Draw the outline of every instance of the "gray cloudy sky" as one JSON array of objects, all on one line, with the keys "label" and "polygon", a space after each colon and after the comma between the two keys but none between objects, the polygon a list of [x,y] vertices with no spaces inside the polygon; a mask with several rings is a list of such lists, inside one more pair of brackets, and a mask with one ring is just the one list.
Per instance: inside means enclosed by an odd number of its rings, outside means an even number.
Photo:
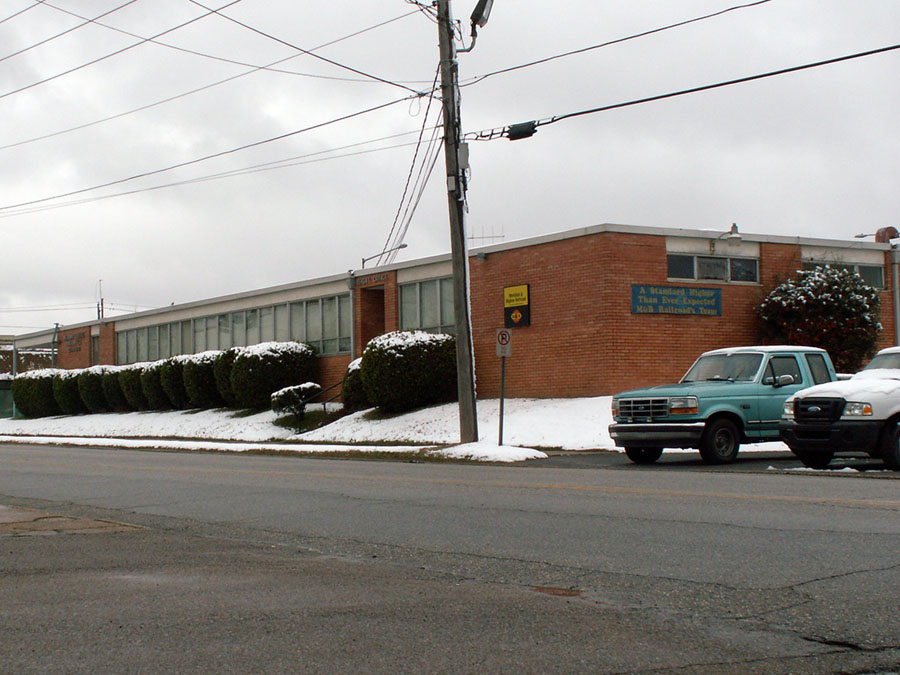
[{"label": "gray cloudy sky", "polygon": [[[437,25],[406,0],[241,0],[221,11],[258,33],[184,0],[1,0],[0,19],[0,224],[3,230],[0,333],[17,333],[95,318],[99,279],[108,307],[142,309],[344,272],[386,247],[421,130],[438,122],[438,107],[418,97],[337,123],[187,166],[55,200],[38,201],[182,164],[347,116],[430,88],[437,68]],[[516,239],[605,222],[724,230],[736,221],[744,232],[850,239],[857,233],[900,224],[899,50],[798,73],[548,124],[529,140],[471,143],[469,245]],[[498,0],[473,52],[459,56],[464,131],[476,132],[780,69],[900,43],[900,3],[895,0],[772,0],[664,32],[475,81],[479,76],[744,4],[738,0]],[[450,251],[442,154],[407,230],[401,261]],[[290,166],[153,190],[147,189],[278,161]],[[389,20],[393,22],[319,49],[315,54],[396,84],[379,82],[296,51],[313,49]],[[156,39],[171,46],[147,42],[65,75],[69,71],[199,17],[204,17]],[[476,0],[452,0],[453,14],[465,24]],[[67,12],[91,18],[123,6],[98,21],[32,47],[84,22]],[[35,312],[24,309],[65,305],[73,309]],[[253,69],[296,55],[267,70]]]}]

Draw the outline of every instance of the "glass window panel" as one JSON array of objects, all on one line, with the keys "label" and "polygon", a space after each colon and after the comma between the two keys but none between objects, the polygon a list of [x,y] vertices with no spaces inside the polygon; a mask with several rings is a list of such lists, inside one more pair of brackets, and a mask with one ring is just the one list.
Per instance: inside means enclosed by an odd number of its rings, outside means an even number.
[{"label": "glass window panel", "polygon": [[268,307],[259,309],[260,333],[260,340],[263,342],[271,341],[275,340],[275,314],[274,307]]},{"label": "glass window panel", "polygon": [[343,295],[339,297],[339,335],[342,339],[341,344],[346,337],[348,340],[346,349],[342,346],[339,351],[349,351],[349,339],[352,335],[352,322],[351,303],[349,295]]},{"label": "glass window panel", "polygon": [[126,355],[127,363],[133,363],[137,362],[137,353],[136,330],[129,330],[127,333],[127,344]]},{"label": "glass window panel", "polygon": [[148,355],[149,359],[154,361],[159,359],[158,326],[153,326],[148,328]]},{"label": "glass window panel", "polygon": [[193,319],[193,343],[194,351],[201,352],[206,350],[206,322],[205,318]]},{"label": "glass window panel", "polygon": [[127,363],[127,339],[125,331],[116,334],[116,361],[118,365],[123,365]]},{"label": "glass window panel", "polygon": [[174,356],[181,353],[181,324],[177,322],[169,324],[170,348],[170,355]]},{"label": "glass window panel", "polygon": [[731,280],[742,282],[754,282],[758,281],[758,262],[754,259],[739,259],[735,258],[730,260],[731,270]]},{"label": "glass window panel", "polygon": [[258,310],[254,309],[246,311],[246,344],[249,345],[258,344],[260,341],[260,331]]},{"label": "glass window panel", "polygon": [[311,301],[306,303],[306,315],[307,341],[315,346],[322,337],[321,307],[318,301]]},{"label": "glass window panel", "polygon": [[338,339],[328,339],[322,341],[322,354],[336,354],[338,350]]},{"label": "glass window panel", "polygon": [[453,278],[449,278],[440,280],[441,321],[442,327],[455,326]]},{"label": "glass window panel", "polygon": [[232,347],[231,326],[231,318],[229,314],[218,315],[218,348],[224,350]]},{"label": "glass window panel", "polygon": [[695,279],[694,266],[694,257],[689,255],[667,255],[667,272],[668,278],[685,279]]},{"label": "glass window panel", "polygon": [[306,342],[305,303],[299,302],[290,304],[291,335],[291,339],[300,342]]},{"label": "glass window panel", "polygon": [[275,335],[274,339],[278,341],[289,341],[291,338],[290,315],[290,310],[288,305],[280,305],[275,308]]},{"label": "glass window panel", "polygon": [[182,339],[181,350],[181,354],[189,354],[193,352],[192,346],[193,338],[192,322],[189,320],[181,321],[181,341]]},{"label": "glass window panel", "polygon": [[206,317],[206,350],[218,350],[218,326],[217,317]]},{"label": "glass window panel", "polygon": [[231,313],[232,323],[232,346],[246,346],[245,316],[243,311]]},{"label": "glass window panel", "polygon": [[438,282],[434,280],[421,282],[419,299],[420,303],[421,323],[421,327],[425,329],[432,330],[440,327],[438,288]]},{"label": "glass window panel", "polygon": [[860,275],[867,285],[877,289],[884,289],[884,283],[883,266],[872,266],[860,265],[858,268],[858,274]]},{"label": "glass window panel", "polygon": [[339,339],[339,351],[344,352],[351,352],[351,338],[348,337],[346,338],[343,337]]},{"label": "glass window panel", "polygon": [[407,284],[400,287],[400,327],[404,330],[414,329],[420,326],[418,312],[418,284]]},{"label": "glass window panel", "polygon": [[137,329],[136,340],[137,338],[137,356],[139,361],[147,361],[149,357],[148,350],[148,328]]},{"label": "glass window panel", "polygon": [[830,381],[830,375],[824,357],[820,354],[807,354],[806,359],[812,375],[814,384],[822,384]]},{"label": "glass window panel", "polygon": [[696,258],[697,268],[697,279],[728,280],[729,276],[728,263],[728,258],[698,257]]},{"label": "glass window panel", "polygon": [[166,324],[158,326],[159,352],[159,358],[164,359],[171,356],[170,350],[169,333],[169,324]]},{"label": "glass window panel", "polygon": [[[327,340],[337,338],[338,332],[337,299],[335,297],[321,299],[322,323],[323,330],[322,337]],[[334,350],[336,351],[336,342]]]}]

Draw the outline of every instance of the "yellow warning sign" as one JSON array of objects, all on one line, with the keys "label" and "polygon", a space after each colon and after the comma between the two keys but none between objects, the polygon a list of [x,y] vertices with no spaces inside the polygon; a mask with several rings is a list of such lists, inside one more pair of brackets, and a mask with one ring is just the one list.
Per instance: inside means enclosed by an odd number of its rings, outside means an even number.
[{"label": "yellow warning sign", "polygon": [[526,284],[517,286],[507,287],[504,288],[504,308],[527,306],[529,303],[529,285]]}]

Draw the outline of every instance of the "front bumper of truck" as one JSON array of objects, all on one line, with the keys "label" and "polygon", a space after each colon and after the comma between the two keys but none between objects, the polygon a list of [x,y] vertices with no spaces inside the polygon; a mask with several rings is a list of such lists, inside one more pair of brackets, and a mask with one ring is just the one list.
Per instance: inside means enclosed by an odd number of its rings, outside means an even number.
[{"label": "front bumper of truck", "polygon": [[871,452],[876,451],[881,430],[884,424],[884,420],[862,420],[856,421],[840,420],[826,424],[820,423],[805,423],[788,420],[782,420],[779,424],[779,432],[782,439],[792,450],[811,452]]},{"label": "front bumper of truck", "polygon": [[609,432],[612,439],[618,447],[657,447],[680,448],[698,448],[705,428],[705,421],[679,423],[664,422],[656,423],[615,423],[609,426]]}]

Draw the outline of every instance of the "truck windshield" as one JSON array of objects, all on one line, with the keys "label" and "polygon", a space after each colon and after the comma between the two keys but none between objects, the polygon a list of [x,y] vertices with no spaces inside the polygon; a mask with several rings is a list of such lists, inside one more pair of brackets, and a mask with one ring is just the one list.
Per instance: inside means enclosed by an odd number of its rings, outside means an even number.
[{"label": "truck windshield", "polygon": [[864,369],[864,370],[885,369],[900,369],[900,353],[887,353],[885,354],[876,355]]},{"label": "truck windshield", "polygon": [[697,361],[682,379],[682,382],[713,381],[721,380],[730,381],[753,381],[762,363],[763,355],[759,353],[736,353],[734,354],[720,354],[700,357]]}]

